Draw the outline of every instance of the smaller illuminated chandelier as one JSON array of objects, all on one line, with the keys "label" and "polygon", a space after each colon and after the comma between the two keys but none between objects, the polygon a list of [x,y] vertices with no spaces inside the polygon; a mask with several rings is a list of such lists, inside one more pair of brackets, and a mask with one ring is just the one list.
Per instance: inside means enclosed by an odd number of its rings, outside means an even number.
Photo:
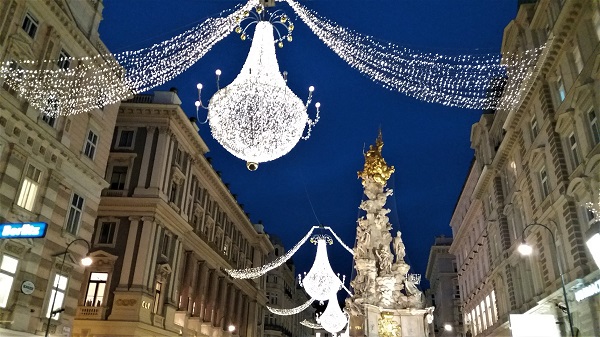
[{"label": "smaller illuminated chandelier", "polygon": [[[257,169],[259,163],[274,160],[288,153],[301,138],[308,139],[312,127],[318,122],[320,103],[315,103],[316,115],[314,121],[308,117],[307,110],[312,100],[314,87],[309,87],[308,101],[304,102],[287,87],[287,79],[280,73],[275,51],[275,44],[283,48],[283,40],[292,41],[291,33],[294,27],[286,15],[279,11],[267,16],[263,7],[258,5],[255,12],[245,12],[243,18],[238,18],[235,30],[244,41],[248,38],[247,31],[250,26],[255,25],[255,31],[250,50],[242,69],[232,83],[216,92],[209,102],[207,118],[210,126],[212,135],[228,152],[247,162],[247,168],[252,171]],[[196,103],[197,109],[203,106],[201,99],[202,84],[198,84],[199,99]],[[283,25],[287,30],[287,34],[282,36],[275,25]],[[241,23],[247,19],[254,19],[243,29]],[[307,134],[303,137],[304,129],[308,126]],[[277,32],[277,39],[274,38],[273,31]]]},{"label": "smaller illuminated chandelier", "polygon": [[332,293],[329,297],[327,306],[324,312],[320,315],[316,317],[317,323],[324,329],[330,333],[336,334],[344,329],[348,323],[348,317],[345,312],[343,312],[339,305],[336,293]]},{"label": "smaller illuminated chandelier", "polygon": [[340,280],[339,274],[335,274],[330,265],[328,258],[326,245],[334,242],[328,235],[316,235],[311,238],[311,242],[317,244],[317,251],[314,263],[308,273],[307,272],[303,278],[298,274],[299,283],[305,290],[310,297],[319,301],[324,301],[330,299],[331,295],[337,293],[341,288],[345,279]]}]

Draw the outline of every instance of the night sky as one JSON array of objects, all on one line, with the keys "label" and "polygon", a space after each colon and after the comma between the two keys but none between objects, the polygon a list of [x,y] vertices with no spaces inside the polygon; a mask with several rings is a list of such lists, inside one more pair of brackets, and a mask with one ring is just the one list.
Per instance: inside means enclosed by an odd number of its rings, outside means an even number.
[{"label": "night sky", "polygon": [[[310,85],[315,85],[314,102],[321,101],[321,121],[314,127],[310,140],[300,142],[289,154],[272,162],[262,163],[256,172],[247,171],[245,163],[226,152],[211,136],[208,124],[200,126],[200,134],[209,147],[213,164],[255,223],[262,220],[268,233],[279,236],[288,249],[298,242],[311,227],[320,224],[331,226],[349,246],[353,246],[360,203],[363,198],[362,186],[356,175],[364,163],[363,153],[375,140],[381,127],[384,141],[383,156],[397,170],[388,183],[395,193],[388,199],[389,217],[394,229],[402,231],[412,273],[425,274],[429,251],[436,235],[452,236],[449,223],[473,156],[469,138],[471,125],[479,119],[481,111],[446,107],[442,105],[423,102],[386,90],[350,67],[319,40],[300,20],[295,19],[294,41],[276,51],[281,71],[288,71],[288,85],[300,98],[305,98]],[[316,0],[300,2],[340,25],[385,41],[424,51],[454,55],[496,53],[500,50],[503,29],[516,14],[517,0],[397,0],[367,1]],[[104,18],[100,27],[101,38],[112,52],[135,50],[169,38],[239,3],[234,1],[180,0],[104,0]],[[184,111],[195,116],[196,82],[204,83],[203,97],[205,105],[216,90],[214,70],[222,69],[221,86],[229,84],[240,70],[249,50],[250,42],[240,40],[238,34],[232,33],[185,73],[155,90],[178,89]],[[352,258],[337,242],[329,250],[330,261],[335,271],[351,277]],[[307,244],[294,257],[298,272],[309,271],[316,250],[314,246]],[[293,20],[297,16],[285,3],[277,3],[276,8],[283,9]],[[309,109],[309,116],[314,116],[314,109]]]}]

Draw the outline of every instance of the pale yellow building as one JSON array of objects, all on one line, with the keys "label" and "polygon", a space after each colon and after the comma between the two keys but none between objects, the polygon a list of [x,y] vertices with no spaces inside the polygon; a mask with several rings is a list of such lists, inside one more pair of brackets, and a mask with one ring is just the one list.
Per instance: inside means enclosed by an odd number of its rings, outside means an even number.
[{"label": "pale yellow building", "polygon": [[[510,314],[546,314],[553,315],[562,336],[571,335],[566,308],[570,308],[574,333],[580,336],[600,336],[600,295],[596,294],[580,301],[575,300],[574,292],[580,287],[600,279],[600,272],[585,244],[585,237],[598,219],[584,207],[586,202],[597,201],[600,182],[600,2],[593,0],[541,0],[537,1],[521,1],[516,18],[506,27],[501,50],[506,53],[528,50],[545,45],[542,56],[532,71],[532,81],[525,83],[523,98],[516,107],[486,112],[472,128],[471,143],[475,153],[475,160],[458,201],[451,222],[454,238],[450,251],[457,257],[460,292],[466,333],[472,336],[511,336]],[[516,249],[524,239],[533,246],[533,255],[522,257]],[[565,304],[558,262],[563,264],[567,299]],[[530,226],[523,235],[526,226],[535,223],[547,226],[556,238],[556,250],[549,231],[540,226]]]},{"label": "pale yellow building", "polygon": [[228,277],[224,270],[261,266],[273,248],[261,225],[254,225],[205,156],[209,150],[197,131],[197,126],[185,115],[176,91],[156,91],[149,95],[136,95],[132,100],[123,102],[120,107],[106,171],[107,188],[103,190],[92,240],[92,255],[96,262],[86,270],[78,300],[72,336],[224,336],[263,337],[263,319],[266,301],[264,277],[253,280],[238,280]]},{"label": "pale yellow building", "polygon": [[[79,290],[86,281],[80,260],[87,252],[85,241],[91,240],[102,189],[108,186],[104,178],[110,144],[117,114],[117,105],[101,106],[87,113],[68,117],[50,117],[43,112],[54,113],[55,105],[51,102],[41,111],[33,108],[17,94],[17,90],[0,80],[0,223],[45,222],[49,227],[44,238],[0,239],[0,336],[20,336],[43,335],[48,329],[51,336],[63,336],[71,333],[72,321],[75,316]],[[77,67],[77,61],[68,57],[80,58],[100,54],[105,48],[97,34],[103,8],[102,1],[58,0],[1,0],[0,5],[0,62],[11,62],[11,66],[29,70],[69,68]],[[64,312],[55,315],[48,326],[52,302],[55,309],[65,308]],[[56,61],[41,64],[22,62],[41,59]],[[71,245],[63,265],[63,257],[68,243],[82,238]]]}]

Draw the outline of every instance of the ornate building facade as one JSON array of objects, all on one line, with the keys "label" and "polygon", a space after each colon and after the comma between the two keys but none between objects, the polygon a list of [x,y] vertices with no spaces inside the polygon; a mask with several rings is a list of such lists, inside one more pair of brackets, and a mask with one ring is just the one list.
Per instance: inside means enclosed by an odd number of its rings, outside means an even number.
[{"label": "ornate building facade", "polygon": [[[599,221],[585,206],[586,202],[597,201],[600,184],[600,19],[600,2],[592,0],[550,0],[546,1],[521,1],[516,18],[505,28],[502,49],[504,53],[518,52],[544,46],[544,51],[532,71],[532,79],[522,87],[525,93],[519,104],[507,110],[488,111],[472,128],[471,142],[475,158],[451,220],[454,239],[450,251],[457,259],[460,290],[466,333],[475,336],[509,336],[510,314],[546,314],[554,316],[562,335],[571,335],[570,326],[581,336],[600,335],[600,295],[578,301],[573,297],[576,289],[600,278],[600,274],[585,244],[585,237],[594,222]],[[533,245],[534,254],[529,257],[521,257],[516,248],[523,240]],[[558,262],[563,267],[567,299],[562,296],[561,275]],[[546,226],[550,231],[540,226],[527,226],[534,223]],[[566,314],[569,310],[572,315],[572,325]]]},{"label": "ornate building facade", "polygon": [[452,238],[441,236],[435,238],[434,245],[431,247],[426,271],[426,277],[430,283],[430,288],[426,291],[427,299],[427,306],[433,306],[435,309],[433,313],[433,326],[430,330],[429,336],[464,336],[463,330],[463,319],[461,311],[460,294],[458,287],[457,266],[455,256],[450,254],[449,250],[452,243]]},{"label": "ornate building facade", "polygon": [[253,280],[232,279],[222,270],[261,266],[273,248],[261,225],[254,225],[205,156],[208,148],[182,109],[176,91],[158,92],[151,95],[136,95],[134,99],[121,103],[106,171],[107,188],[103,190],[92,240],[92,256],[98,261],[86,270],[78,300],[73,336],[114,335],[145,336],[224,336],[263,337],[263,320],[266,298],[264,277]]},{"label": "ornate building facade", "polygon": [[[284,309],[289,309],[300,306],[309,300],[308,296],[301,287],[297,284],[295,267],[292,258],[282,265],[268,272],[266,278],[267,305],[273,308]],[[265,337],[307,337],[313,335],[313,330],[299,323],[305,320],[314,321],[314,309],[312,306],[299,313],[293,315],[283,316],[270,313],[267,309],[265,312],[265,325],[264,329]],[[276,259],[286,252],[282,242],[277,236],[269,235],[274,248],[272,259]]]},{"label": "ornate building facade", "polygon": [[[57,105],[49,98],[46,107],[41,110],[34,109],[18,95],[19,89],[0,82],[0,223],[22,223],[39,222],[48,223],[45,238],[0,240],[0,335],[21,336],[40,335],[47,331],[52,335],[69,335],[76,310],[79,290],[86,281],[83,268],[78,261],[86,255],[88,249],[84,240],[91,241],[102,189],[108,186],[104,176],[117,113],[117,105],[101,106],[87,113],[65,117],[56,117]],[[73,69],[79,65],[70,56],[80,58],[105,53],[106,49],[98,35],[98,27],[102,17],[103,1],[55,0],[2,0],[0,4],[0,63],[7,62],[16,69],[30,70],[49,69]],[[66,310],[53,316],[48,326],[49,312],[62,308]],[[24,63],[20,60],[55,60],[47,63]]]}]

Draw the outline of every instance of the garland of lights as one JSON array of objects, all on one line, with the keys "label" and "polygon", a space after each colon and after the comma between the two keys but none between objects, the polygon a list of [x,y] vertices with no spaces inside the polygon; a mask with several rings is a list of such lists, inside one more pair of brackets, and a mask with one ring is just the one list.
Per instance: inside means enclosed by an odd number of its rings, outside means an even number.
[{"label": "garland of lights", "polygon": [[[401,92],[407,95],[424,101],[465,108],[484,109],[499,107],[509,107],[516,103],[520,95],[520,85],[530,74],[529,67],[534,64],[543,47],[503,57],[494,54],[449,56],[420,52],[388,43],[382,43],[370,36],[362,35],[321,17],[294,0],[285,0],[293,9],[307,26],[332,50],[352,67],[388,89]],[[504,92],[504,98],[500,99],[500,92]]]},{"label": "garland of lights", "polygon": [[301,321],[300,324],[305,326],[311,329],[322,329],[322,326],[320,324],[311,322],[305,319],[306,320]]},{"label": "garland of lights", "polygon": [[313,226],[305,236],[293,247],[283,255],[272,262],[268,263],[263,266],[245,269],[224,269],[232,278],[239,279],[252,279],[257,278],[266,274],[267,272],[280,266],[293,256],[298,249],[307,241],[312,234],[315,228],[318,228],[318,226]]},{"label": "garland of lights", "polygon": [[311,297],[308,301],[301,305],[297,307],[289,309],[280,309],[267,306],[267,308],[270,312],[275,314],[284,316],[293,315],[298,313],[304,310],[310,306],[314,301]]},{"label": "garland of lights", "polygon": [[325,226],[325,228],[329,230],[335,238],[342,246],[344,248],[352,255],[354,256],[354,251],[342,241],[336,233],[329,227]]},{"label": "garland of lights", "polygon": [[[90,57],[71,57],[58,60],[27,60],[7,61],[0,65],[0,77],[33,107],[50,116],[75,114],[89,111],[129,98],[133,94],[147,91],[172,79],[187,69],[207,53],[217,43],[230,34],[232,30],[245,34],[239,25],[240,21],[250,10],[258,5],[258,0],[249,0],[246,4],[221,13],[219,17],[210,18],[198,25],[170,39],[139,50],[112,54],[103,51],[98,55]],[[514,107],[522,98],[524,84],[530,81],[534,73],[531,69],[547,46],[512,54],[494,54],[450,56],[432,53],[425,53],[377,40],[370,36],[360,34],[324,18],[293,0],[285,0],[309,28],[331,49],[352,67],[387,89],[400,92],[420,100],[451,106],[476,109],[500,108],[504,109]],[[279,45],[292,39],[289,35],[279,35],[275,41]],[[56,64],[66,62],[73,65],[67,69],[60,69]],[[308,135],[317,118],[313,121],[308,120]],[[283,22],[288,17],[280,17]]]}]

